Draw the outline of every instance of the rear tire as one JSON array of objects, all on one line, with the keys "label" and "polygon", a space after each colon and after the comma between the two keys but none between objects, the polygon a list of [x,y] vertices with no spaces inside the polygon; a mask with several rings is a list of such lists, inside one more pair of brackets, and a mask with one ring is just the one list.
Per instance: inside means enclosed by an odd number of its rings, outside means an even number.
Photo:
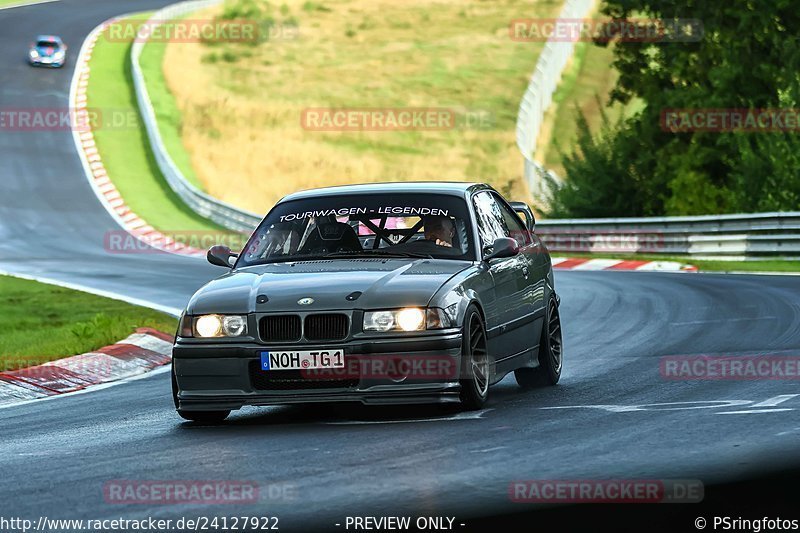
[{"label": "rear tire", "polygon": [[515,370],[514,375],[519,386],[525,389],[537,388],[543,386],[551,386],[557,384],[560,378],[563,360],[563,343],[562,339],[560,317],[557,300],[555,294],[551,294],[546,310],[544,322],[542,327],[539,351],[538,356],[539,364],[538,368],[522,368]]},{"label": "rear tire", "polygon": [[179,408],[178,395],[178,387],[174,369],[174,365],[171,373],[172,391],[173,401],[177,412],[180,417],[189,421],[207,424],[218,424],[225,420],[230,413],[230,410],[216,411],[187,411]]},{"label": "rear tire", "polygon": [[461,394],[460,392],[461,405],[464,410],[477,410],[482,408],[488,400],[491,366],[489,362],[486,331],[483,320],[476,306],[470,304],[465,315],[462,337]]}]

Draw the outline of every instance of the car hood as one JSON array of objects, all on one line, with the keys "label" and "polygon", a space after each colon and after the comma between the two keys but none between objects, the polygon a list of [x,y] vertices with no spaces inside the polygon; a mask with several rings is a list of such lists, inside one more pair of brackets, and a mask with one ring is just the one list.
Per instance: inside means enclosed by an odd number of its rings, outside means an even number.
[{"label": "car hood", "polygon": [[[310,261],[291,263],[276,263],[243,268],[229,273],[205,285],[192,297],[187,308],[188,314],[305,311],[388,308],[408,306],[425,306],[440,287],[449,279],[472,264],[467,261],[424,259],[379,259],[365,258]],[[297,301],[306,298],[313,298],[313,303],[302,305]],[[363,293],[352,301],[345,298],[355,292]],[[268,301],[258,303],[265,295]]]}]

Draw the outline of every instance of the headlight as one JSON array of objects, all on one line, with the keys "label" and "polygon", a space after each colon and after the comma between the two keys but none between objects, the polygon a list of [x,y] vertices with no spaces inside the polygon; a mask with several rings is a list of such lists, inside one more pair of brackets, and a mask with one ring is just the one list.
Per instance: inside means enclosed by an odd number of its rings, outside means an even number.
[{"label": "headlight", "polygon": [[425,325],[425,314],[423,310],[416,308],[409,308],[398,311],[397,316],[397,325],[404,331],[414,331],[424,329]]},{"label": "headlight", "polygon": [[53,57],[58,60],[58,59],[62,59],[65,57],[65,53],[63,50],[55,53]]},{"label": "headlight", "polygon": [[198,337],[219,337],[222,331],[222,320],[220,316],[216,315],[205,315],[205,316],[196,317],[194,329]]},{"label": "headlight", "polygon": [[201,315],[194,317],[193,328],[194,336],[204,338],[227,337],[237,337],[245,334],[247,330],[247,320],[245,315]]},{"label": "headlight", "polygon": [[364,316],[364,331],[379,331],[383,332],[393,330],[396,324],[395,311],[376,311],[372,312],[366,312]]},{"label": "headlight", "polygon": [[455,323],[450,316],[441,309],[435,308],[405,308],[391,310],[365,311],[363,327],[364,331],[386,332],[393,331],[419,331],[455,327]]},{"label": "headlight", "polygon": [[31,49],[29,53],[32,58],[37,58],[39,55],[36,49]]},{"label": "headlight", "polygon": [[225,316],[222,321],[222,330],[226,336],[233,337],[240,336],[246,332],[246,317],[238,315],[234,315],[230,316]]}]

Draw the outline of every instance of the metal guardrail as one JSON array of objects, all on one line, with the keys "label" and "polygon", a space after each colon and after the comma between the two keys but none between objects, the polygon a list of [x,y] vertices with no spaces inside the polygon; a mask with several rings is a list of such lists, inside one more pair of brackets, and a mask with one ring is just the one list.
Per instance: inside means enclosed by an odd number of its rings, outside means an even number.
[{"label": "metal guardrail", "polygon": [[536,230],[551,250],[560,253],[577,252],[600,253],[653,253],[681,255],[702,259],[784,258],[789,259],[800,258],[800,212],[772,212],[770,213],[698,216],[629,218],[544,220],[538,222]]},{"label": "metal guardrail", "polygon": [[[538,60],[527,89],[520,104],[516,128],[517,145],[524,158],[524,176],[534,197],[540,197],[544,192],[543,179],[547,174],[559,182],[558,176],[547,170],[534,159],[538,136],[547,110],[551,105],[553,95],[560,81],[562,73],[574,51],[575,43],[561,39],[555,39],[551,37],[546,43]],[[582,19],[588,15],[595,4],[595,0],[566,0],[558,19]]]},{"label": "metal guardrail", "polygon": [[159,168],[170,187],[193,211],[231,230],[248,232],[253,230],[261,220],[261,216],[240,209],[213,197],[202,191],[188,181],[174,162],[164,145],[158,126],[154,109],[151,102],[139,61],[143,49],[147,40],[146,35],[152,34],[152,28],[166,21],[182,17],[191,12],[219,4],[223,0],[195,0],[171,5],[154,13],[148,21],[149,31],[136,38],[132,46],[131,55],[132,78],[141,116],[147,133],[154,156]]}]

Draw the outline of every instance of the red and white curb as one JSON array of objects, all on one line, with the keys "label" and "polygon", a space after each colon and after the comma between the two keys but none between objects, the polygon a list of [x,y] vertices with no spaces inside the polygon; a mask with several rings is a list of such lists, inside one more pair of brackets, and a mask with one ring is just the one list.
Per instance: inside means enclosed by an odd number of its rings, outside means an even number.
[{"label": "red and white curb", "polygon": [[205,251],[190,247],[156,230],[138,215],[128,206],[111,180],[105,167],[95,141],[90,122],[90,110],[87,106],[87,90],[90,78],[90,62],[94,47],[103,30],[110,24],[126,17],[125,15],[107,20],[92,30],[82,45],[76,64],[70,91],[70,99],[73,109],[73,138],[87,178],[101,203],[116,221],[134,238],[149,246],[165,252],[191,256],[205,256]]},{"label": "red and white curb", "polygon": [[698,272],[698,267],[673,261],[642,261],[610,259],[566,258],[560,257],[552,257],[553,268],[561,270],[580,270],[587,271],[610,270],[627,270],[661,272]]},{"label": "red and white curb", "polygon": [[138,328],[135,333],[113,345],[107,346],[92,352],[65,358],[35,366],[12,371],[0,372],[0,407],[7,405],[63,394],[77,392],[89,387],[138,376],[171,362],[171,356],[173,337],[169,335],[150,328]]}]

